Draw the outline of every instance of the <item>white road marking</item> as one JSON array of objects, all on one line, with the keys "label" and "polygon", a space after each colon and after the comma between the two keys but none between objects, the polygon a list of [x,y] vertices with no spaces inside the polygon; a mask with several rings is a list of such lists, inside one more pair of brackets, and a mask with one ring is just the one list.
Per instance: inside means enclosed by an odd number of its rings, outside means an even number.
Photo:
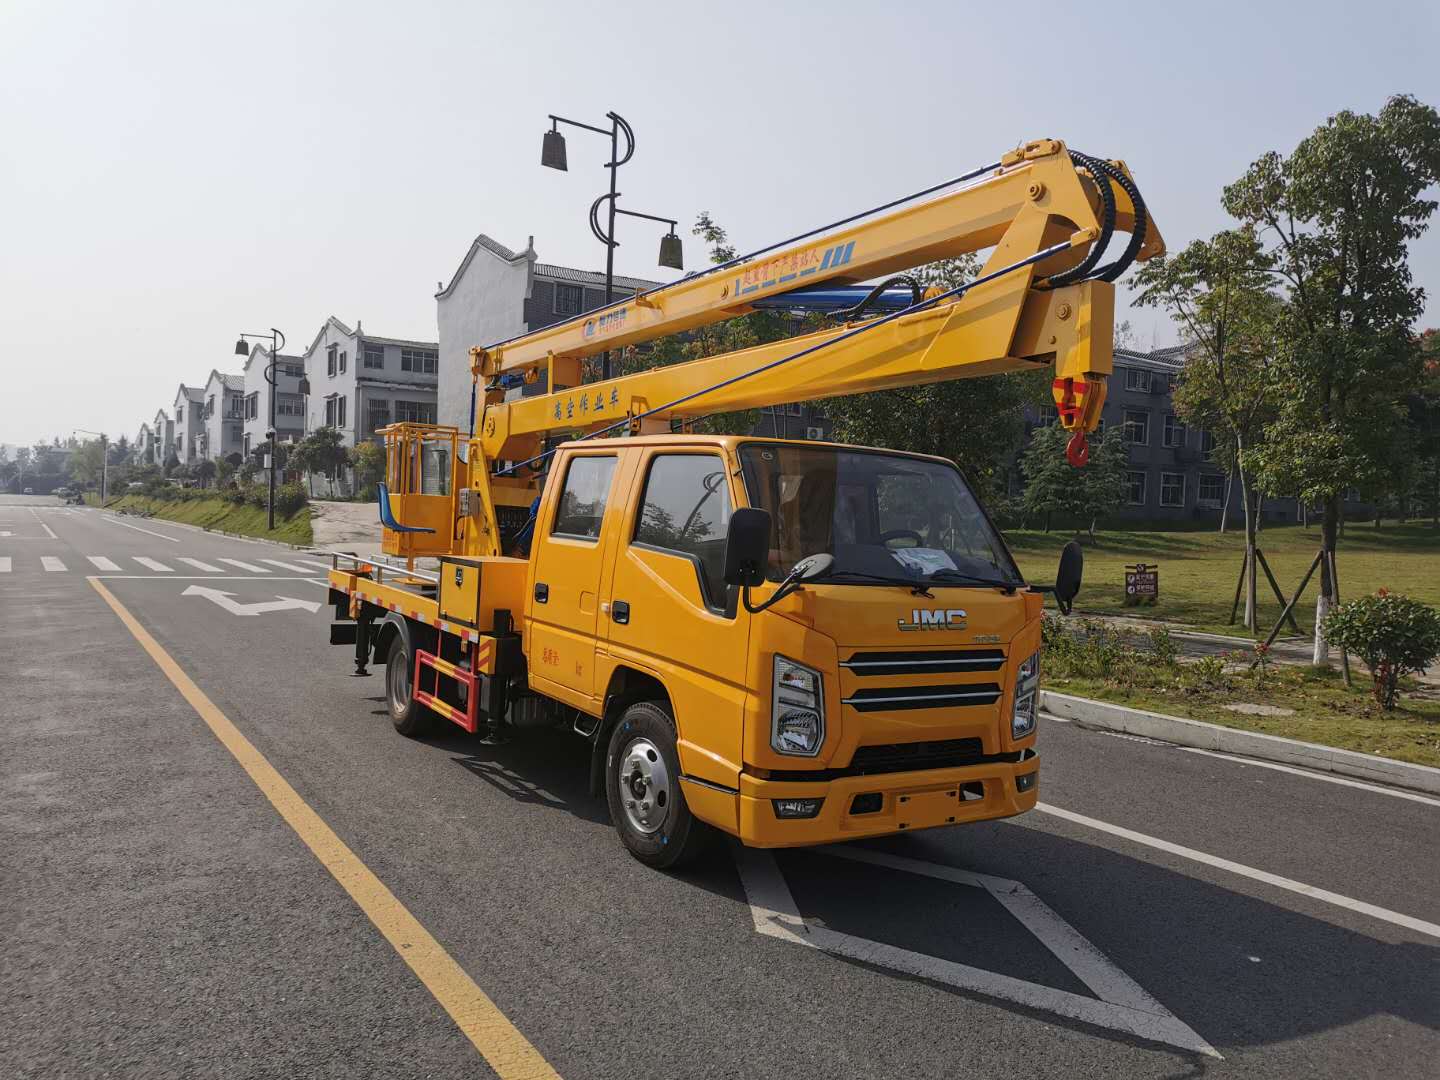
[{"label": "white road marking", "polygon": [[89,561],[98,569],[104,571],[120,571],[121,567],[108,558],[101,556],[88,556]]},{"label": "white road marking", "polygon": [[1440,799],[1398,789],[1368,783],[1326,773],[1321,773],[1273,762],[1262,761],[1196,747],[1177,747],[1183,751],[1217,758],[1243,766],[1252,766],[1284,772],[1320,781],[1361,789],[1375,793],[1440,807]]},{"label": "white road marking", "polygon": [[0,538],[7,538],[13,536],[13,532],[5,530],[0,530]]},{"label": "white road marking", "polygon": [[232,594],[222,590],[195,585],[191,585],[183,592],[181,596],[201,596],[211,601],[232,614],[240,616],[251,616],[275,611],[292,610],[305,610],[311,613],[316,612],[321,606],[319,602],[280,596],[274,601],[267,601],[245,604],[235,601]]},{"label": "white road marking", "polygon": [[286,570],[295,572],[306,573],[310,572],[309,566],[283,562],[278,560],[266,558],[260,558],[258,561]]},{"label": "white road marking", "polygon": [[1440,938],[1440,924],[1436,924],[1229,860],[1043,803],[1038,803],[1035,808],[1037,812],[1050,815],[1206,865],[1302,895],[1436,938]]},{"label": "white road marking", "polygon": [[45,571],[50,572],[62,572],[67,569],[65,564],[60,558],[53,556],[42,556],[42,564]]},{"label": "white road marking", "polygon": [[37,521],[45,531],[49,539],[59,539],[51,528],[44,522],[34,508],[31,508],[31,512]]},{"label": "white road marking", "polygon": [[180,538],[140,527],[131,523],[123,521],[112,515],[103,515],[102,520],[169,541],[169,542],[180,543]]},{"label": "white road marking", "polygon": [[133,560],[148,568],[156,572],[169,573],[173,573],[173,568],[152,558],[137,556],[132,556]]},{"label": "white road marking", "polygon": [[219,558],[217,561],[226,563],[230,565],[249,572],[263,574],[271,573],[272,571],[265,567],[258,566],[238,560],[229,558]]},{"label": "white road marking", "polygon": [[187,564],[197,569],[212,573],[225,573],[223,569],[197,559],[185,557],[179,557],[179,561]]},{"label": "white road marking", "polygon": [[12,571],[12,557],[7,556],[3,557],[0,557],[0,573],[8,573]]},{"label": "white road marking", "polygon": [[854,859],[986,890],[1000,902],[1076,976],[1098,996],[1099,1000],[921,953],[835,931],[803,919],[782,873],[771,852],[734,846],[735,858],[757,933],[913,975],[1143,1038],[1220,1058],[1217,1051],[1111,963],[1100,952],[1021,883],[863,849],[819,848],[812,853]]}]

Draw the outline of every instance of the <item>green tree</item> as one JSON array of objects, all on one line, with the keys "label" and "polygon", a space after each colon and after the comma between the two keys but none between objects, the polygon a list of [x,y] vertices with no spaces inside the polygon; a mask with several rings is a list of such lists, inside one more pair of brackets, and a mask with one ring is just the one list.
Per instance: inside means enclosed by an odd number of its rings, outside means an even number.
[{"label": "green tree", "polygon": [[1210,432],[1221,450],[1221,457],[1239,479],[1244,517],[1246,596],[1244,626],[1256,629],[1258,491],[1243,455],[1261,441],[1262,430],[1278,416],[1278,386],[1269,361],[1277,349],[1277,332],[1283,317],[1283,303],[1271,290],[1270,261],[1253,228],[1244,227],[1192,242],[1179,253],[1150,260],[1136,276],[1140,304],[1164,309],[1182,324],[1191,346],[1174,398],[1176,412],[1193,428]]},{"label": "green tree", "polygon": [[1041,521],[1046,532],[1050,531],[1056,514],[1086,523],[1092,542],[1098,521],[1122,506],[1128,493],[1127,452],[1120,430],[1113,430],[1093,441],[1088,465],[1078,470],[1069,465],[1064,452],[1071,434],[1058,425],[1034,428],[1020,461],[1026,484],[1021,499],[1021,510],[1026,519]]},{"label": "green tree", "polygon": [[342,432],[331,426],[323,426],[312,432],[291,451],[291,461],[307,474],[310,495],[314,494],[313,480],[316,473],[322,473],[333,485],[337,472],[348,462],[348,450],[344,445]]},{"label": "green tree", "polygon": [[1399,510],[1403,519],[1412,511],[1427,513],[1436,527],[1440,527],[1440,330],[1430,329],[1421,334],[1419,345],[1423,365],[1420,385],[1406,402],[1408,440],[1412,454],[1407,483],[1399,498]]},{"label": "green tree", "polygon": [[356,495],[364,493],[374,497],[377,483],[385,478],[386,456],[384,446],[372,441],[365,441],[350,449],[348,457],[354,473]]},{"label": "green tree", "polygon": [[100,439],[92,439],[81,444],[70,456],[71,475],[74,480],[86,486],[99,486],[104,459]]},{"label": "green tree", "polygon": [[1316,624],[1316,662],[1327,660],[1322,620],[1337,594],[1329,571],[1338,536],[1343,491],[1375,483],[1393,461],[1402,424],[1399,402],[1417,385],[1422,368],[1412,329],[1423,308],[1424,291],[1413,284],[1406,246],[1424,232],[1437,203],[1423,194],[1440,179],[1440,113],[1410,96],[1396,96],[1374,116],[1341,111],[1302,141],[1288,157],[1272,151],[1254,162],[1244,176],[1224,190],[1225,210],[1256,231],[1282,284],[1287,302],[1282,348],[1273,360],[1281,386],[1281,412],[1246,460],[1266,489],[1323,504],[1322,546],[1325,552]]},{"label": "green tree", "polygon": [[217,474],[217,466],[214,460],[206,458],[198,462],[194,467],[195,476],[200,480],[202,487],[207,487]]}]

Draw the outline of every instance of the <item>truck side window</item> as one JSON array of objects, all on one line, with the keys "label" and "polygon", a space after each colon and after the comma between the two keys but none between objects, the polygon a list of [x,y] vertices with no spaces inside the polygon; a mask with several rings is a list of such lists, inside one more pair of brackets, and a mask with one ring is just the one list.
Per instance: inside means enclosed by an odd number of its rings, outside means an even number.
[{"label": "truck side window", "polygon": [[578,456],[572,459],[568,468],[551,534],[595,541],[599,537],[617,457],[610,456]]},{"label": "truck side window", "polygon": [[697,566],[706,603],[713,607],[723,606],[726,589],[723,581],[725,544],[731,506],[723,459],[709,454],[665,454],[654,457],[647,479],[633,542],[691,558]]}]

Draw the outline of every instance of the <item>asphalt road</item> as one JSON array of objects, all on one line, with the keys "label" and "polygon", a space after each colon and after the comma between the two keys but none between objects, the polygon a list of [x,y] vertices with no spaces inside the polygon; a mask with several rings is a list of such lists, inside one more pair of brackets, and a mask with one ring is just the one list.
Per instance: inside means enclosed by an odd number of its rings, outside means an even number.
[{"label": "asphalt road", "polygon": [[[698,870],[672,876],[646,870],[620,849],[602,802],[586,795],[582,746],[557,734],[488,749],[460,734],[413,742],[395,735],[383,710],[381,678],[350,678],[349,649],[328,646],[321,571],[302,553],[163,523],[0,498],[0,1017],[0,1076],[446,1077],[495,1075],[436,999],[280,816],[86,579],[95,575],[567,1080],[589,1077],[1432,1077],[1440,1056],[1440,804],[1042,720],[1042,808],[1013,821],[749,859],[720,844]],[[768,922],[756,909],[790,904],[795,919]]]}]

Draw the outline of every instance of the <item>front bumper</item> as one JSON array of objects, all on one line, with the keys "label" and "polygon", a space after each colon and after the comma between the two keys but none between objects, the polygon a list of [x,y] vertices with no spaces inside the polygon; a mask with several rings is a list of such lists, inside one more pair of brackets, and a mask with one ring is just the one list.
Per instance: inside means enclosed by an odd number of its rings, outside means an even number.
[{"label": "front bumper", "polygon": [[[989,763],[943,769],[846,777],[824,782],[770,781],[742,773],[738,801],[738,836],[744,844],[755,847],[804,846],[1012,816],[1034,808],[1037,800],[1040,757],[1032,752],[1021,762]],[[772,799],[824,798],[818,814],[810,819],[780,819],[775,815]],[[879,811],[857,814],[850,812],[856,795],[880,794],[881,804]],[[1031,777],[1027,791],[1019,791],[1016,777]],[[978,784],[984,793],[973,797]]]}]

